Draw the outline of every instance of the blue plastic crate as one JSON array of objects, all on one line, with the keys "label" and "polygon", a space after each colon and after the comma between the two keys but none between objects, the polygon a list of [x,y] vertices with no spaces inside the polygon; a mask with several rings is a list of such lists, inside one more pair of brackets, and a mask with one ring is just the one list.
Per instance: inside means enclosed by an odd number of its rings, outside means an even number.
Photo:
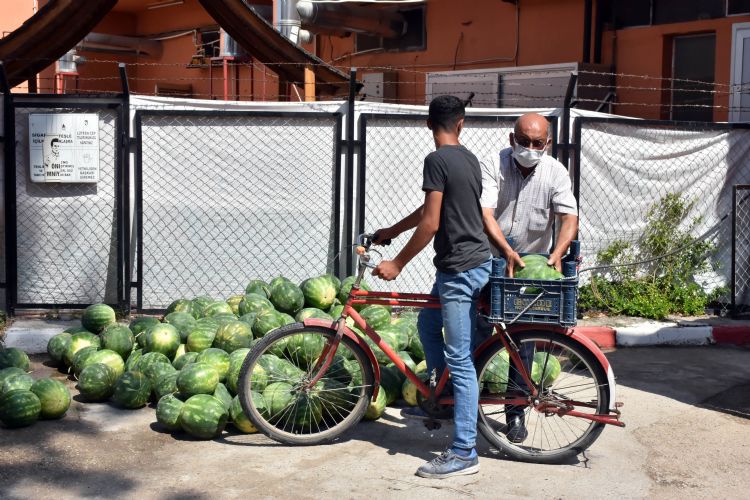
[{"label": "blue plastic crate", "polygon": [[[505,258],[493,258],[492,274],[489,279],[490,293],[490,314],[487,320],[491,323],[508,323],[516,318],[517,323],[558,325],[567,327],[574,326],[577,320],[578,279],[577,270],[579,247],[576,240],[571,246],[571,251],[563,260],[563,273],[565,278],[558,280],[544,280],[509,278],[505,276]],[[518,317],[521,312],[538,297],[541,292],[542,296],[526,311]]]}]

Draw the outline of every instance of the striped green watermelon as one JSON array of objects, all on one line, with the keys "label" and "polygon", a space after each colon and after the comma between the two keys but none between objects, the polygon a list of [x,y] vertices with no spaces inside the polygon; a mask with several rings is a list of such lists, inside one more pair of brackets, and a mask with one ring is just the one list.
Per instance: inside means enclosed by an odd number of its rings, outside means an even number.
[{"label": "striped green watermelon", "polygon": [[379,419],[384,413],[386,407],[388,403],[388,397],[385,391],[381,387],[375,399],[371,400],[365,413],[364,419],[371,421]]},{"label": "striped green watermelon", "polygon": [[253,333],[256,338],[261,338],[271,331],[277,329],[285,324],[285,319],[276,311],[272,310],[261,313],[259,313],[252,327]]},{"label": "striped green watermelon", "polygon": [[142,347],[145,345],[145,337],[144,333],[151,327],[161,322],[157,318],[149,317],[141,317],[135,319],[130,322],[129,327],[137,341],[139,346]]},{"label": "striped green watermelon", "polygon": [[14,428],[26,426],[30,425],[37,421],[41,412],[41,403],[39,399],[33,392],[26,390],[15,390],[0,396],[0,419],[7,427]]},{"label": "striped green watermelon", "polygon": [[0,394],[5,394],[17,390],[29,390],[33,384],[34,380],[29,374],[25,373],[15,374],[5,377],[3,384],[0,387]]},{"label": "striped green watermelon", "polygon": [[97,347],[93,346],[88,346],[81,349],[74,355],[73,359],[73,363],[72,368],[74,374],[77,378],[85,366],[86,360],[98,351]]},{"label": "striped green watermelon", "polygon": [[186,396],[190,396],[198,394],[213,394],[219,381],[219,373],[215,367],[207,363],[203,363],[196,362],[187,365],[180,371],[177,380],[177,386],[180,393]]},{"label": "striped green watermelon", "polygon": [[[533,359],[531,374],[530,375],[533,382],[537,384],[544,378],[543,385],[548,386],[552,384],[561,373],[561,365],[557,357],[550,353],[544,352],[536,352]],[[544,376],[543,378],[542,372],[544,369]]]},{"label": "striped green watermelon", "polygon": [[181,342],[180,333],[173,325],[162,323],[151,327],[147,330],[146,343],[144,347],[144,353],[155,352],[159,352],[163,354],[171,360],[174,356]]},{"label": "striped green watermelon", "polygon": [[48,378],[43,378],[34,382],[30,389],[39,399],[41,405],[40,418],[49,419],[54,419],[61,418],[67,411],[71,402],[71,397],[70,392],[64,384],[56,380]]},{"label": "striped green watermelon", "polygon": [[[252,423],[243,411],[239,397],[235,396],[230,407],[230,418],[235,427],[243,433],[257,433],[258,430]],[[258,408],[259,404],[264,405],[263,397],[262,394],[253,391],[251,397],[256,408]]]},{"label": "striped green watermelon", "polygon": [[231,306],[227,303],[223,301],[216,301],[207,306],[203,311],[203,317],[212,317],[221,314],[229,314],[234,315]]},{"label": "striped green watermelon", "polygon": [[180,412],[179,421],[180,425],[185,432],[194,437],[202,439],[211,439],[221,434],[228,420],[228,412],[225,408],[223,403],[211,395],[205,394],[198,394],[189,398],[184,404]]},{"label": "striped green watermelon", "polygon": [[142,374],[146,375],[153,390],[158,381],[165,375],[175,373],[177,373],[177,371],[171,364],[167,363],[153,363],[143,370]]},{"label": "striped green watermelon", "polygon": [[390,324],[391,320],[390,310],[386,307],[381,305],[369,305],[360,310],[360,314],[366,321],[371,328],[377,330]]},{"label": "striped green watermelon", "polygon": [[266,297],[266,298],[270,297],[271,292],[270,287],[267,283],[261,280],[251,280],[248,284],[245,289],[245,293],[248,294],[252,293],[262,295]]},{"label": "striped green watermelon", "polygon": [[278,311],[287,313],[293,315],[303,307],[305,303],[305,298],[301,289],[296,285],[288,281],[281,281],[276,284],[271,286],[271,301]]},{"label": "striped green watermelon", "polygon": [[135,344],[135,337],[129,328],[124,325],[115,324],[107,327],[101,334],[101,339],[104,349],[109,349],[119,354],[123,359],[127,359],[132,351]]},{"label": "striped green watermelon", "polygon": [[493,357],[487,365],[480,381],[481,384],[480,389],[484,388],[490,392],[495,393],[504,393],[507,389],[509,369],[510,365],[509,358],[509,354],[507,350],[503,350]]},{"label": "striped green watermelon", "polygon": [[391,404],[401,396],[402,383],[401,372],[392,365],[381,367],[381,389],[387,394],[387,405]]},{"label": "striped green watermelon", "polygon": [[228,413],[231,406],[232,400],[232,396],[229,392],[227,388],[223,383],[218,383],[214,392],[213,396],[220,401],[221,401]]},{"label": "striped green watermelon", "polygon": [[180,372],[176,371],[164,373],[160,376],[152,386],[152,394],[157,402],[161,400],[165,395],[177,393],[178,389],[176,384],[176,380]]},{"label": "striped green watermelon", "polygon": [[190,363],[194,363],[199,353],[197,352],[187,352],[183,355],[175,358],[172,364],[177,370],[181,370],[185,366]]},{"label": "striped green watermelon", "polygon": [[219,326],[217,322],[212,324],[197,324],[189,333],[186,342],[186,348],[188,352],[200,352],[212,346],[216,336]]},{"label": "striped green watermelon", "polygon": [[194,316],[194,306],[192,301],[188,299],[183,298],[177,299],[168,305],[165,314],[168,315],[174,312],[183,312]]},{"label": "striped green watermelon", "polygon": [[340,289],[342,283],[340,279],[334,275],[329,273],[329,274],[322,275],[329,280],[336,291],[335,295],[337,296]]},{"label": "striped green watermelon", "polygon": [[246,323],[252,327],[254,323],[258,313],[254,313],[250,312],[252,313],[246,313],[239,317],[239,321],[241,321]]},{"label": "striped green watermelon", "polygon": [[232,321],[220,327],[217,331],[213,344],[216,347],[230,353],[238,349],[250,347],[253,339],[253,334],[251,325],[241,321]]},{"label": "striped green watermelon", "polygon": [[181,342],[185,342],[190,331],[197,323],[196,319],[189,313],[181,311],[177,311],[169,314],[164,317],[164,322],[172,325],[179,331]]},{"label": "striped green watermelon", "polygon": [[126,361],[125,367],[125,371],[136,371],[136,367],[138,362],[143,355],[142,349],[136,349],[131,352]]},{"label": "striped green watermelon", "polygon": [[27,373],[25,371],[17,367],[8,367],[10,368],[0,369],[0,389],[5,381],[9,378],[16,375],[23,375]]},{"label": "striped green watermelon", "polygon": [[[344,279],[341,283],[337,297],[338,301],[342,304],[345,304],[348,299],[349,294],[353,284],[356,280],[356,276],[349,276]],[[370,288],[363,278],[360,284],[360,289],[365,290],[370,290]],[[358,304],[353,306],[358,311],[365,307],[363,304]]]},{"label": "striped green watermelon", "polygon": [[52,337],[49,341],[47,347],[47,352],[50,357],[58,366],[63,364],[63,358],[72,338],[72,334],[67,332],[63,332]]},{"label": "striped green watermelon", "polygon": [[274,287],[282,283],[292,283],[292,281],[287,278],[283,276],[278,276],[274,278],[268,283],[272,293]]},{"label": "striped green watermelon", "polygon": [[304,297],[304,304],[309,307],[317,308],[323,310],[330,308],[336,299],[337,289],[329,275],[325,275],[306,280],[300,287]]},{"label": "striped green watermelon", "polygon": [[186,346],[187,345],[183,343],[181,344],[180,344],[172,360],[173,363],[177,358],[183,355],[187,352]]},{"label": "striped green watermelon", "polygon": [[318,399],[322,408],[323,414],[330,418],[336,419],[340,420],[342,416],[348,415],[353,409],[358,399],[358,395],[351,392],[346,384],[330,378],[326,378],[317,383],[313,392]]},{"label": "striped green watermelon", "polygon": [[89,401],[102,401],[107,399],[113,394],[117,380],[114,370],[107,365],[101,363],[97,363],[86,366],[79,375],[78,384],[78,388],[81,395]]},{"label": "striped green watermelon", "polygon": [[316,318],[325,319],[333,321],[332,316],[325,312],[320,309],[313,307],[308,307],[300,310],[295,316],[295,320],[298,322],[302,322],[308,318]]},{"label": "striped green watermelon", "polygon": [[275,382],[267,385],[262,394],[267,406],[269,415],[269,420],[273,422],[279,419],[289,407],[293,404],[295,398],[293,386],[286,382]]},{"label": "striped green watermelon", "polygon": [[411,338],[408,348],[408,350],[411,354],[413,359],[418,360],[424,360],[425,356],[424,349],[418,333]]},{"label": "striped green watermelon", "polygon": [[156,416],[158,423],[162,425],[167,431],[176,431],[181,429],[179,418],[184,402],[174,395],[172,394],[166,394],[158,400],[156,411]]},{"label": "striped green watermelon", "polygon": [[68,328],[63,331],[63,333],[69,333],[72,335],[78,333],[92,333],[94,332],[89,332],[87,329],[82,326],[74,326]]},{"label": "striped green watermelon", "polygon": [[72,334],[68,347],[63,356],[63,360],[67,366],[73,366],[73,359],[76,353],[81,349],[85,347],[95,347],[98,349],[101,345],[101,341],[98,336],[87,332],[80,333]]},{"label": "striped green watermelon", "polygon": [[[558,272],[554,267],[547,265],[548,257],[540,254],[532,254],[521,257],[526,266],[516,270],[514,274],[514,278],[527,279],[556,280],[563,278],[562,273]],[[541,288],[535,287],[527,287],[524,293],[537,294],[541,292]]]},{"label": "striped green watermelon", "polygon": [[104,364],[110,367],[115,374],[115,378],[119,378],[125,371],[125,364],[121,356],[114,351],[106,349],[103,349],[95,352],[86,358],[82,363],[81,370],[90,365],[98,363]]},{"label": "striped green watermelon", "polygon": [[30,363],[28,356],[23,350],[13,347],[2,349],[0,347],[0,369],[11,367],[16,367],[28,372]]},{"label": "striped green watermelon", "polygon": [[219,376],[219,381],[222,382],[226,380],[226,376],[229,369],[230,361],[230,355],[225,351],[218,348],[208,348],[200,353],[196,359],[196,363],[204,363],[213,366],[216,370]]},{"label": "striped green watermelon", "polygon": [[192,298],[193,314],[196,318],[200,318],[204,316],[204,310],[211,304],[216,300],[209,296],[200,296],[193,299]]},{"label": "striped green watermelon", "polygon": [[151,387],[147,377],[143,373],[136,371],[131,371],[124,374],[117,380],[112,398],[115,403],[122,407],[129,409],[135,409],[144,406],[148,401],[151,391]]},{"label": "striped green watermelon", "polygon": [[244,298],[244,294],[242,295],[233,295],[226,299],[226,303],[230,306],[232,312],[235,316],[239,316],[239,304]]},{"label": "striped green watermelon", "polygon": [[325,344],[325,338],[318,334],[297,334],[289,337],[286,346],[286,350],[289,356],[289,360],[300,368],[305,368],[311,365],[321,354]]},{"label": "striped green watermelon", "polygon": [[105,304],[94,304],[87,307],[84,311],[82,317],[82,326],[92,333],[99,334],[108,326],[116,323],[116,315],[113,308]]},{"label": "striped green watermelon", "polygon": [[243,348],[236,350],[230,354],[230,361],[225,383],[230,393],[237,394],[237,388],[240,371],[246,357],[250,350],[249,348]]},{"label": "striped green watermelon", "polygon": [[250,313],[254,313],[259,314],[265,311],[270,311],[275,309],[274,306],[266,296],[255,293],[247,293],[238,306],[239,314],[244,315]]}]

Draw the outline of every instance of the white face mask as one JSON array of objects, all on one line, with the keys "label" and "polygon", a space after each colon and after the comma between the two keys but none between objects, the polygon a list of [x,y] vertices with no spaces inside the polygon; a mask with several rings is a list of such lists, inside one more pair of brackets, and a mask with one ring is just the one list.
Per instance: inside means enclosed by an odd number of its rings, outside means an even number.
[{"label": "white face mask", "polygon": [[539,163],[546,153],[546,149],[539,150],[535,150],[522,147],[518,144],[514,144],[512,156],[522,167],[529,168],[533,168]]}]

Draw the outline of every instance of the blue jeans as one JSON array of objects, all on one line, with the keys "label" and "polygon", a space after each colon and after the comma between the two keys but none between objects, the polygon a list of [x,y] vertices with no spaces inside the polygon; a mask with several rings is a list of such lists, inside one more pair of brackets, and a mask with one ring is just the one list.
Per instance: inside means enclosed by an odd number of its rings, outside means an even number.
[{"label": "blue jeans", "polygon": [[441,309],[424,309],[419,313],[418,328],[427,363],[428,374],[435,368],[439,377],[447,364],[450,371],[455,401],[454,408],[455,432],[453,446],[458,448],[471,449],[475,447],[479,392],[476,372],[472,358],[472,338],[476,327],[477,309],[476,304],[481,290],[488,281],[491,265],[490,260],[477,267],[460,273],[436,272],[436,280],[431,293],[440,297]]}]

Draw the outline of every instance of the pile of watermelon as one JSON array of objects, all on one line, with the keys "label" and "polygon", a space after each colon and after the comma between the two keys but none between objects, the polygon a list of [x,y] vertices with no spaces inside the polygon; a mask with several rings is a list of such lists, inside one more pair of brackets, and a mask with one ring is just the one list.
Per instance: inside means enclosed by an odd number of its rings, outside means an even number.
[{"label": "pile of watermelon", "polygon": [[49,378],[42,378],[35,380],[29,372],[30,362],[27,353],[17,348],[0,349],[0,421],[7,427],[12,428],[23,427],[33,424],[39,419],[59,419],[67,412],[71,402],[71,396],[69,390],[62,382]]}]

